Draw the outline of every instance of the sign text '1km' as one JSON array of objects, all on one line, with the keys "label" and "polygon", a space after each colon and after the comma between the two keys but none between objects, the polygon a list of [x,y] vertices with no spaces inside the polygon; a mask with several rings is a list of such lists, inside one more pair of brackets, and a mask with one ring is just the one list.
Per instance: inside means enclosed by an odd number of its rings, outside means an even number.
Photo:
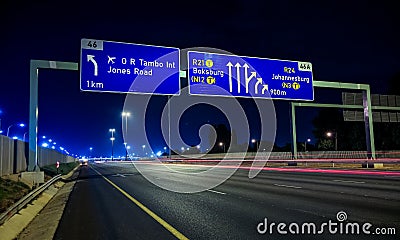
[{"label": "sign text '1km'", "polygon": [[179,49],[177,48],[145,45],[88,39],[81,39],[80,78],[80,87],[82,91],[108,92],[127,93],[157,94],[166,95],[179,95],[180,91],[179,66]]}]

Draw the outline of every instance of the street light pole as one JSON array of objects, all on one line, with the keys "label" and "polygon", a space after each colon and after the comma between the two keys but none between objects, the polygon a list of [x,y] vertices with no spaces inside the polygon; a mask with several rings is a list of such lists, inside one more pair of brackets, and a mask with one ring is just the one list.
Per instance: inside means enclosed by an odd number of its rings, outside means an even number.
[{"label": "street light pole", "polygon": [[122,117],[125,118],[125,138],[127,134],[127,119],[130,115],[130,112],[122,112]]},{"label": "street light pole", "polygon": [[335,151],[337,151],[337,131],[334,131],[334,133],[330,132],[328,132],[326,133],[327,137],[331,137],[334,136],[335,140]]},{"label": "street light pole", "polygon": [[113,160],[113,156],[114,152],[113,149],[114,143],[113,143],[115,139],[114,136],[115,129],[109,129],[109,130],[111,133],[112,134],[110,139],[112,143],[112,162]]},{"label": "street light pole", "polygon": [[[130,147],[129,144],[126,148],[127,150],[131,148]],[[132,154],[127,155],[129,156],[129,159],[132,160],[132,157],[128,155],[132,155]]]},{"label": "street light pole", "polygon": [[23,136],[23,142],[25,142],[25,140],[26,134],[29,132],[25,132]]},{"label": "street light pole", "polygon": [[258,141],[256,139],[252,139],[252,143],[255,143],[256,149],[255,149],[257,153],[259,147],[258,146]]},{"label": "street light pole", "polygon": [[126,152],[125,161],[127,161],[128,155],[127,147],[127,143],[125,141],[124,144]]},{"label": "street light pole", "polygon": [[9,132],[11,127],[17,125],[21,127],[24,127],[26,125],[22,123],[18,124],[13,124],[8,127],[7,132],[7,136],[6,134],[7,138],[9,136]]},{"label": "street light pole", "polygon": [[223,151],[225,154],[225,145],[222,141],[221,143],[220,141],[219,146],[223,147]]},{"label": "street light pole", "polygon": [[[122,112],[122,117],[124,118],[125,116],[125,133],[124,138],[127,139],[127,133],[128,129],[127,124],[127,120],[130,115],[130,112]],[[126,162],[127,160],[128,156],[127,145],[126,139],[124,143],[125,147],[126,154],[125,159]]]},{"label": "street light pole", "polygon": [[338,147],[337,140],[337,132],[335,132],[335,151],[339,150],[336,148]]},{"label": "street light pole", "polygon": [[307,152],[307,143],[312,141],[311,140],[309,137],[305,142],[305,152]]}]

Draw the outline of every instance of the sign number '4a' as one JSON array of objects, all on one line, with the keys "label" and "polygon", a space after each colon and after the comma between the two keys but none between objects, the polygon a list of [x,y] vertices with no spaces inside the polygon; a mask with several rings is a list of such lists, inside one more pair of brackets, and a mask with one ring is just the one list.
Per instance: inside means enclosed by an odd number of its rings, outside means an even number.
[{"label": "sign number '4a'", "polygon": [[312,64],[308,62],[298,62],[298,70],[301,71],[308,71],[312,72]]}]

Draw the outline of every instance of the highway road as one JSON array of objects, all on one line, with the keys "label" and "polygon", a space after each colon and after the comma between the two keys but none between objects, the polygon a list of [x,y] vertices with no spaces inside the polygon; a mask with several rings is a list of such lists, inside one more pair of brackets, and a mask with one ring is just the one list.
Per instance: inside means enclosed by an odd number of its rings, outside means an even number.
[{"label": "highway road", "polygon": [[[124,163],[94,163],[80,168],[80,175],[68,201],[55,235],[54,239],[212,239],[400,239],[400,176],[339,174],[312,172],[297,172],[263,171],[255,178],[248,179],[248,170],[240,169],[224,183],[206,191],[195,193],[179,193],[166,190],[155,185],[142,176],[132,164]],[[157,164],[146,164],[147,170],[156,173],[159,180],[173,183],[181,179],[166,172]],[[190,165],[177,165],[173,167],[183,172],[192,172],[201,171],[208,168]]]}]

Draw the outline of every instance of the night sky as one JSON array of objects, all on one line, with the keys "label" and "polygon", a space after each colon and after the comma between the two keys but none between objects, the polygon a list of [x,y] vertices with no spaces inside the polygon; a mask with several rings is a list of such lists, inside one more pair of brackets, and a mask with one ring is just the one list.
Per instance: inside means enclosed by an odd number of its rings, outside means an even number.
[{"label": "night sky", "polygon": [[[0,82],[0,116],[3,135],[11,124],[22,122],[27,124],[29,117],[29,69],[30,59],[79,62],[80,54],[80,39],[86,38],[180,48],[203,47],[218,48],[238,55],[312,62],[314,80],[366,83],[371,85],[372,93],[386,94],[388,87],[387,81],[400,71],[400,17],[393,1],[377,1],[373,3],[365,1],[268,1],[236,0],[224,2],[208,1],[187,1],[179,4],[168,1],[130,1],[126,2],[116,1],[37,1],[33,2],[5,1],[0,8],[1,35]],[[44,70],[39,72],[39,137],[44,135],[52,139],[72,153],[80,155],[89,155],[89,147],[93,147],[92,156],[110,155],[109,128],[116,128],[115,155],[124,155],[121,132],[121,114],[126,94],[81,92],[79,86],[79,71],[56,71]],[[276,143],[281,146],[290,141],[289,101],[274,101],[277,117],[277,132]],[[297,120],[299,142],[312,136],[312,120],[316,113],[314,109],[299,109]],[[194,118],[215,123],[224,122],[224,118],[216,113],[210,118],[199,118],[194,110],[193,116],[185,116],[182,120],[183,135],[188,125],[185,139],[189,145],[196,145],[199,139],[189,122]],[[315,102],[340,103],[340,92],[315,89]],[[28,128],[11,127],[10,135],[21,138]],[[165,103],[167,97],[154,97],[154,109]],[[164,144],[157,136],[152,141],[155,150],[161,150]],[[257,138],[257,122],[250,132],[251,137]],[[160,124],[152,120],[155,127]]]}]

